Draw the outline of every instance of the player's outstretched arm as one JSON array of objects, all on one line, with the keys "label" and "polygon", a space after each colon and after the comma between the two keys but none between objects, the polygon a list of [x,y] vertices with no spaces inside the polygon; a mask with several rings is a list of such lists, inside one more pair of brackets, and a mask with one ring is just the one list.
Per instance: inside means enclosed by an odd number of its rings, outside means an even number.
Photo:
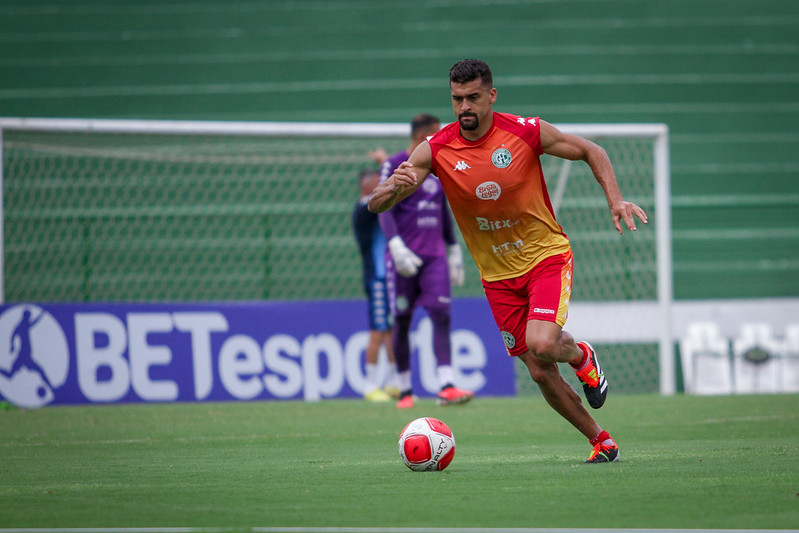
[{"label": "player's outstretched arm", "polygon": [[643,209],[634,203],[624,200],[616,179],[612,164],[604,149],[591,141],[575,135],[563,133],[552,125],[540,120],[542,146],[544,153],[571,160],[581,160],[586,162],[590,167],[595,178],[603,188],[611,213],[614,226],[620,234],[623,233],[621,221],[632,231],[637,231],[635,216],[645,224],[649,221]]},{"label": "player's outstretched arm", "polygon": [[390,177],[376,187],[369,199],[368,207],[370,211],[378,213],[384,212],[390,209],[400,201],[414,193],[430,172],[432,164],[432,153],[429,143],[425,141],[419,144],[407,161],[401,163]]}]

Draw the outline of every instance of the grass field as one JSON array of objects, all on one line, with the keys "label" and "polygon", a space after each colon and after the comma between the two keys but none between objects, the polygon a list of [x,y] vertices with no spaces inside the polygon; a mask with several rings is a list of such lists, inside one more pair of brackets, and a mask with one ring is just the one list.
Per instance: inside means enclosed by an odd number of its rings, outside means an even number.
[{"label": "grass field", "polygon": [[[479,399],[461,408],[440,408],[427,399],[408,412],[348,399],[315,403],[292,402],[64,407],[0,412],[0,528],[71,528],[172,527],[235,528],[309,526],[407,528],[664,528],[787,529],[799,527],[799,396],[670,397],[631,395],[611,397],[597,417],[622,446],[621,462],[608,465],[583,465],[590,446],[537,397]],[[414,473],[402,466],[396,450],[397,434],[407,421],[420,416],[436,416],[449,424],[457,439],[457,452],[451,467],[440,473]]]}]

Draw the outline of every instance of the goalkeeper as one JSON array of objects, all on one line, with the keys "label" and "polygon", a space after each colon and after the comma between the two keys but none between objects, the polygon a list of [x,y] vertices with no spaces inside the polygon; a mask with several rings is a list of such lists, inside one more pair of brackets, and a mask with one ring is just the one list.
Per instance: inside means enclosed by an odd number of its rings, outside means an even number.
[{"label": "goalkeeper", "polygon": [[546,188],[539,156],[546,153],[563,159],[585,161],[605,193],[614,226],[620,234],[622,220],[631,231],[636,231],[635,217],[646,223],[646,215],[640,207],[623,199],[609,158],[601,147],[581,137],[566,134],[537,118],[523,117],[492,111],[498,95],[487,63],[469,58],[455,64],[450,70],[451,105],[457,120],[418,146],[402,164],[373,191],[368,209],[379,212],[395,209],[428,183],[430,171],[439,177],[467,245],[480,270],[486,295],[509,354],[521,358],[549,405],[581,432],[594,447],[588,463],[612,462],[619,458],[619,449],[614,440],[597,423],[559,372],[557,363],[570,363],[581,382],[587,399],[593,409],[603,406],[609,385],[592,347],[586,342],[577,342],[563,329],[571,296],[573,264],[569,240],[555,219]]},{"label": "goalkeeper", "polygon": [[[440,182],[432,175],[424,184],[395,209],[380,215],[380,222],[387,240],[386,262],[388,291],[395,322],[392,339],[400,391],[397,408],[411,408],[414,404],[411,381],[410,362],[411,352],[409,334],[413,311],[418,306],[424,307],[433,325],[433,351],[436,358],[439,383],[438,403],[442,405],[465,403],[473,398],[473,393],[454,386],[451,359],[450,325],[451,283],[462,286],[464,279],[462,255],[456,240],[450,212]],[[440,130],[440,121],[432,115],[421,114],[411,121],[411,142],[407,151],[400,152],[382,162],[381,181],[390,177],[397,166],[408,158],[410,153],[428,136]]]}]

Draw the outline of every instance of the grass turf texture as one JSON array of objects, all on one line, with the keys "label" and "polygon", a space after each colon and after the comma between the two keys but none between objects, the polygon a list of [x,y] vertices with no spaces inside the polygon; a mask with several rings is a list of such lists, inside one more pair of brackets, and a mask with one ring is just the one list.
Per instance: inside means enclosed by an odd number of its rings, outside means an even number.
[{"label": "grass turf texture", "polygon": [[[629,395],[612,397],[596,417],[621,444],[621,462],[608,465],[583,465],[590,451],[586,441],[548,408],[540,397],[478,399],[466,406],[441,408],[424,399],[409,411],[352,400],[309,403],[296,402],[55,407],[32,411],[0,411],[0,527],[253,527],[257,526],[543,528],[794,528],[799,522],[799,395],[667,398]],[[407,422],[422,415],[443,419],[455,433],[458,451],[446,472],[413,473],[402,464],[397,453],[397,435]]]}]

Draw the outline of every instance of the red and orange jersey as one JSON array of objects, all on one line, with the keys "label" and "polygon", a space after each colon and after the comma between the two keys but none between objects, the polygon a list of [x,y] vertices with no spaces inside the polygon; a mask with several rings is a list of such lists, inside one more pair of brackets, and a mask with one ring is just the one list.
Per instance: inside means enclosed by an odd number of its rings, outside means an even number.
[{"label": "red and orange jersey", "polygon": [[483,137],[476,141],[470,141],[461,136],[458,122],[451,123],[429,139],[432,152],[432,172],[440,179],[455,219],[484,280],[493,281],[520,276],[548,257],[570,251],[570,245],[567,237],[556,220],[550,201],[539,157],[543,152],[541,144],[539,119],[519,117],[502,113],[494,113],[492,127]]}]

